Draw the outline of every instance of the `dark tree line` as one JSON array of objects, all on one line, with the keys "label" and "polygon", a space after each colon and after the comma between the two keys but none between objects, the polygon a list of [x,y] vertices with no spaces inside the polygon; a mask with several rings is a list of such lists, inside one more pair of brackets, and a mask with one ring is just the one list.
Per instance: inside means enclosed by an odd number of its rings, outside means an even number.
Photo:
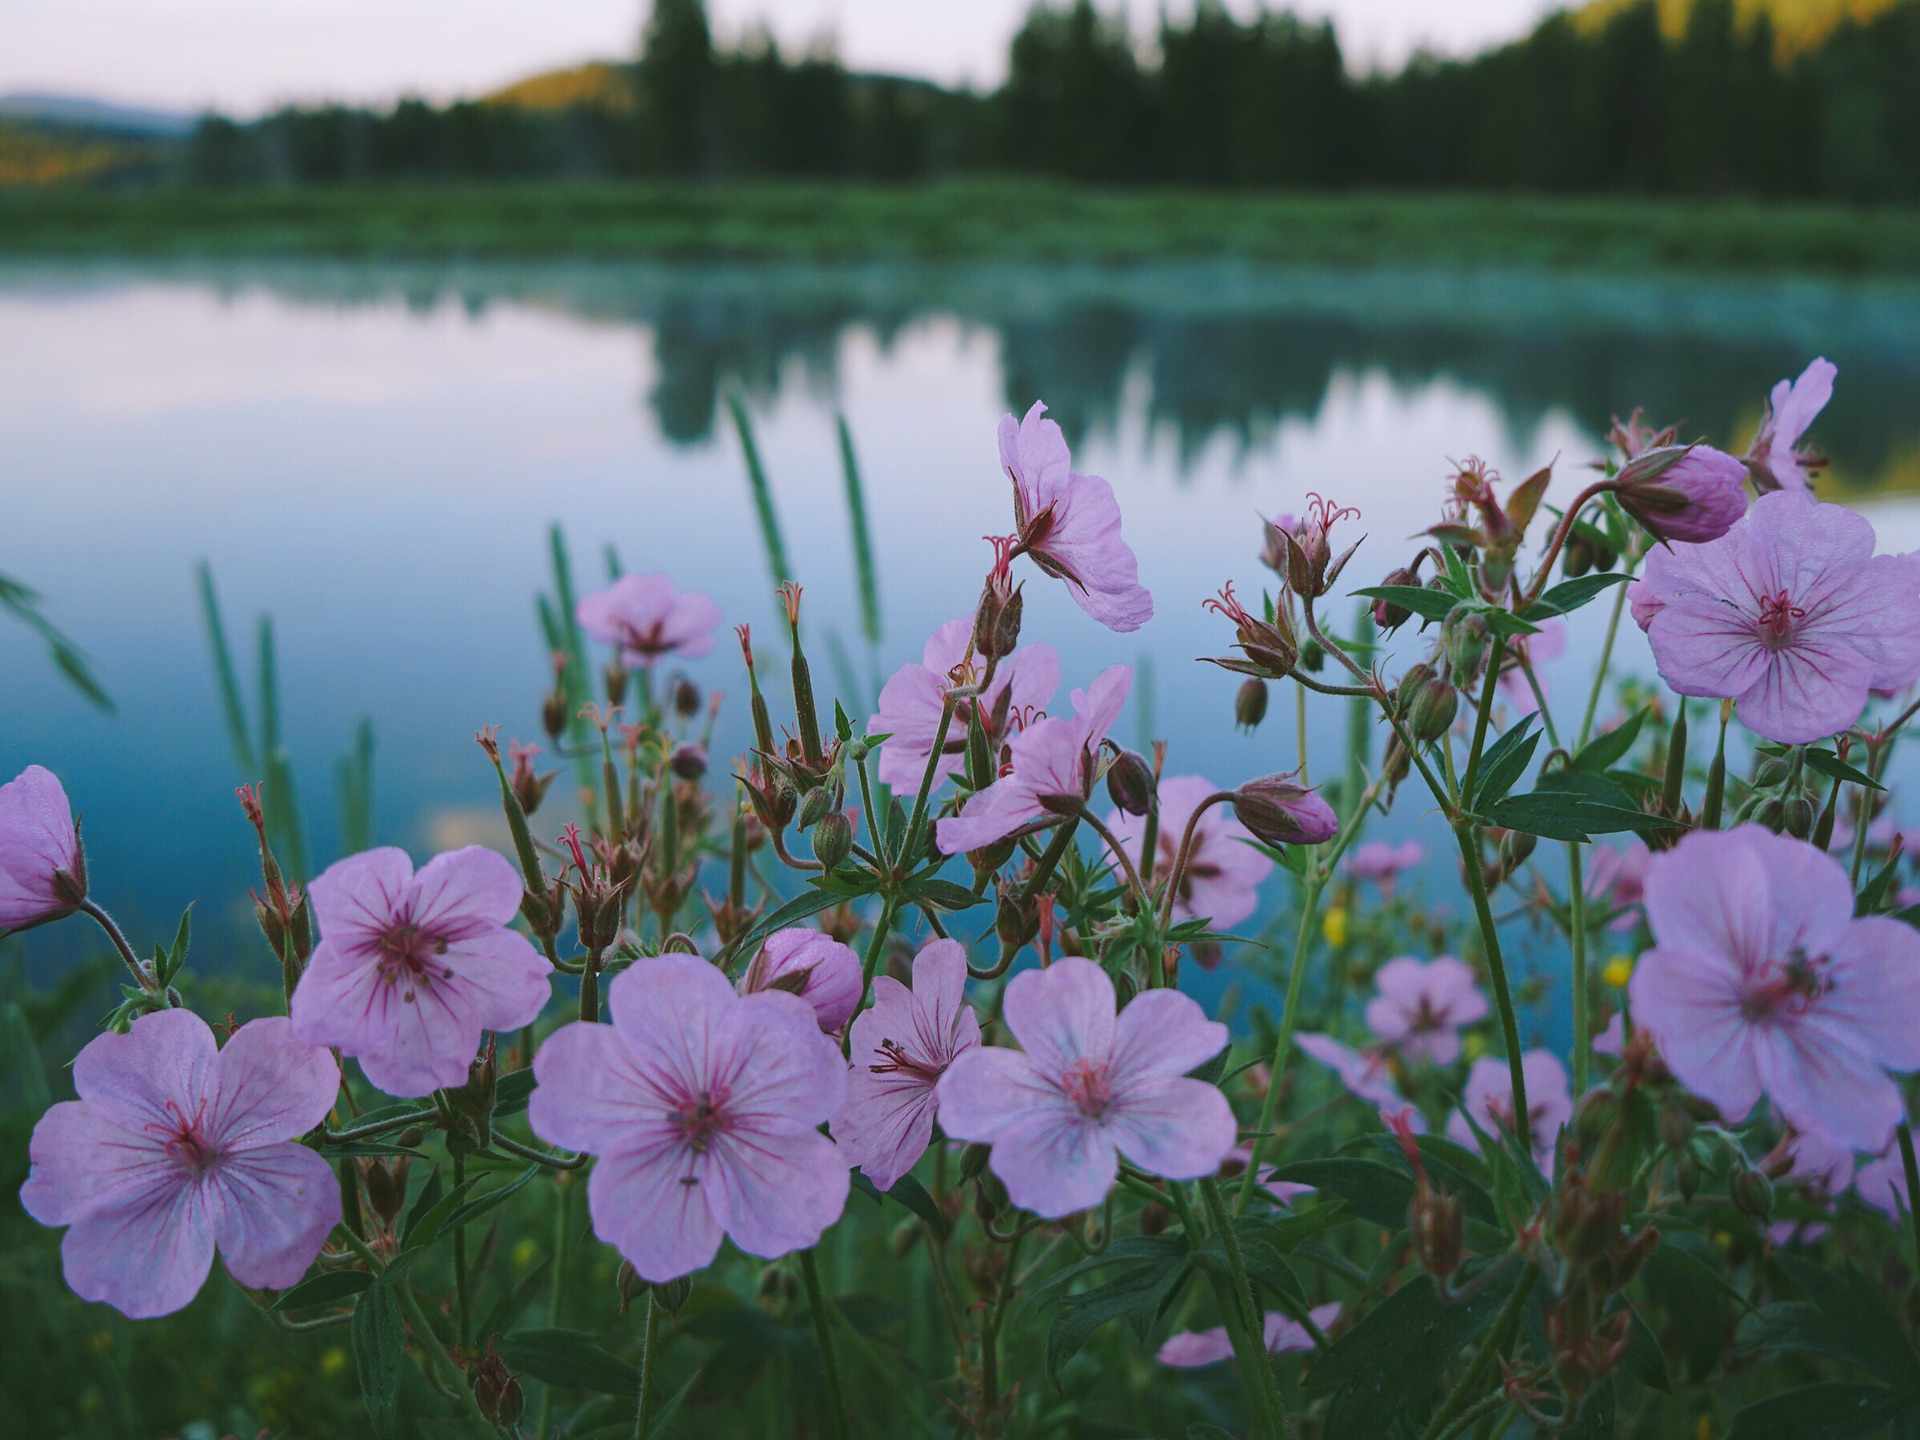
[{"label": "dark tree line", "polygon": [[603,177],[912,179],[990,170],[1026,172],[1120,185],[1417,187],[1822,196],[1859,200],[1920,199],[1920,0],[1907,0],[1866,23],[1844,22],[1820,45],[1781,62],[1766,17],[1736,24],[1732,0],[1696,0],[1680,38],[1663,37],[1652,0],[1621,10],[1597,27],[1557,13],[1519,41],[1462,62],[1420,58],[1393,76],[1350,75],[1330,27],[1271,12],[1242,23],[1208,0],[1184,23],[1164,19],[1146,52],[1088,0],[1036,7],[1011,43],[1007,82],[985,96],[898,77],[852,74],[825,52],[790,58],[763,38],[729,49],[715,45],[701,0],[657,0],[618,97],[551,111],[475,101],[436,108],[412,99],[380,112],[335,107],[284,110],[248,126],[210,117],[189,142],[185,171],[199,184]]}]

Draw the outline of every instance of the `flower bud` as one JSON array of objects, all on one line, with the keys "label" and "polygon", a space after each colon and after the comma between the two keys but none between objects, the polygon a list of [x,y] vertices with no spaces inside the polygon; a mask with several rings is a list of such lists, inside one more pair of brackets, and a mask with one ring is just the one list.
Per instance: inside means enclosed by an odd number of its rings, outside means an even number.
[{"label": "flower bud", "polygon": [[1735,1209],[1763,1223],[1769,1219],[1772,1213],[1774,1201],[1773,1185],[1762,1172],[1740,1162],[1729,1174],[1729,1194]]},{"label": "flower bud", "polygon": [[1685,1107],[1674,1104],[1663,1105],[1658,1114],[1657,1125],[1660,1141],[1665,1148],[1677,1153],[1683,1150],[1693,1138],[1696,1128],[1695,1120]]},{"label": "flower bud", "polygon": [[1317,674],[1323,670],[1327,653],[1317,640],[1309,638],[1301,643],[1298,663],[1300,667],[1308,672]]},{"label": "flower bud", "polygon": [[1575,532],[1567,541],[1562,551],[1561,562],[1563,576],[1568,579],[1581,578],[1593,568],[1594,556],[1594,546],[1585,536]]},{"label": "flower bud", "polygon": [[1443,624],[1443,642],[1449,674],[1456,684],[1468,684],[1479,674],[1491,639],[1491,629],[1484,614],[1473,611],[1452,613]]},{"label": "flower bud", "polygon": [[1426,663],[1416,663],[1405,671],[1393,693],[1394,714],[1398,718],[1405,720],[1410,713],[1414,702],[1429,682],[1435,678],[1435,671]]},{"label": "flower bud", "polygon": [[646,1293],[649,1287],[630,1261],[623,1259],[616,1273],[615,1284],[619,1300],[619,1311],[623,1314],[627,1313],[632,1303]]},{"label": "flower bud", "polygon": [[1235,791],[1232,804],[1236,817],[1257,838],[1272,845],[1319,844],[1332,838],[1339,828],[1337,817],[1324,799],[1282,775],[1271,775],[1248,782]]},{"label": "flower bud", "polygon": [[1706,445],[1670,445],[1647,450],[1630,460],[1617,474],[1612,486],[1619,505],[1659,541],[1701,543],[1723,537],[1747,511],[1746,468],[1742,461]]},{"label": "flower bud", "polygon": [[844,812],[832,811],[825,816],[813,827],[812,844],[815,858],[830,872],[846,861],[851,851],[853,837],[852,824]]},{"label": "flower bud", "polygon": [[963,1149],[959,1166],[958,1183],[963,1185],[979,1176],[984,1169],[990,1154],[991,1146],[980,1142],[970,1143]]},{"label": "flower bud", "polygon": [[524,1395],[515,1377],[509,1373],[503,1360],[489,1347],[485,1355],[475,1362],[470,1373],[469,1381],[476,1407],[489,1424],[510,1429],[517,1426],[524,1412]]},{"label": "flower bud", "polygon": [[1134,816],[1145,816],[1153,807],[1155,796],[1155,784],[1152,768],[1138,752],[1122,750],[1109,767],[1106,776],[1107,791],[1112,803],[1123,813]]},{"label": "flower bud", "polygon": [[605,693],[610,707],[623,707],[630,680],[630,673],[617,653],[608,663],[603,673]]},{"label": "flower bud", "polygon": [[1596,1089],[1583,1098],[1575,1113],[1573,1130],[1576,1142],[1582,1153],[1589,1153],[1597,1148],[1616,1121],[1619,1113],[1618,1100],[1610,1090]]},{"label": "flower bud", "polygon": [[652,1286],[653,1300],[670,1315],[677,1317],[685,1303],[690,1298],[692,1286],[691,1277],[681,1276],[673,1280],[657,1283]]},{"label": "flower bud", "polygon": [[1815,818],[1815,810],[1812,802],[1805,793],[1797,793],[1786,801],[1783,809],[1782,820],[1786,833],[1797,839],[1804,840],[1810,835]]},{"label": "flower bud", "polygon": [[708,757],[705,748],[692,742],[685,742],[675,747],[669,759],[669,768],[677,778],[687,781],[696,781],[704,777],[708,768]]},{"label": "flower bud", "polygon": [[1458,710],[1458,693],[1452,684],[1436,678],[1424,686],[1412,704],[1408,718],[1409,728],[1416,739],[1423,742],[1434,742],[1446,734],[1452,725]]},{"label": "flower bud", "polygon": [[975,652],[985,659],[1006,658],[1017,647],[1022,621],[1024,583],[1005,591],[991,576],[983,589],[976,612],[973,639]]},{"label": "flower bud", "polygon": [[1459,1200],[1451,1195],[1422,1189],[1409,1204],[1408,1217],[1411,1244],[1415,1257],[1424,1269],[1438,1280],[1444,1280],[1458,1270],[1463,1254],[1463,1218]]},{"label": "flower bud", "polygon": [[1512,875],[1530,857],[1537,845],[1537,837],[1528,832],[1508,830],[1501,834],[1498,846],[1498,854],[1503,874]]},{"label": "flower bud", "polygon": [[[1377,627],[1386,630],[1396,629],[1410,619],[1412,613],[1405,607],[1385,599],[1377,599],[1373,606],[1373,619]],[[1417,587],[1420,583],[1416,575],[1407,567],[1400,567],[1388,573],[1381,582],[1382,586],[1401,587]]]},{"label": "flower bud", "polygon": [[425,1130],[419,1126],[409,1126],[396,1137],[396,1144],[404,1148],[414,1148],[420,1145],[425,1139]]},{"label": "flower bud", "polygon": [[821,786],[808,791],[800,801],[798,813],[798,828],[804,832],[817,824],[836,808],[834,798],[829,792],[829,787]]},{"label": "flower bud", "polygon": [[670,704],[673,711],[683,719],[691,719],[699,713],[702,702],[701,690],[689,679],[681,675],[671,685]]},{"label": "flower bud", "polygon": [[390,1225],[405,1201],[404,1187],[384,1160],[376,1158],[368,1161],[363,1175],[368,1201],[375,1212]]},{"label": "flower bud", "polygon": [[1250,733],[1258,727],[1266,714],[1269,696],[1266,682],[1258,677],[1249,677],[1242,684],[1236,694],[1234,705],[1235,722],[1238,727]]},{"label": "flower bud", "polygon": [[569,708],[564,690],[556,682],[556,689],[545,697],[542,707],[542,719],[543,727],[551,742],[558,743],[567,733],[569,722]]},{"label": "flower bud", "polygon": [[898,1258],[903,1258],[911,1253],[920,1239],[923,1227],[919,1220],[905,1220],[896,1225],[889,1235],[888,1246],[890,1253]]}]

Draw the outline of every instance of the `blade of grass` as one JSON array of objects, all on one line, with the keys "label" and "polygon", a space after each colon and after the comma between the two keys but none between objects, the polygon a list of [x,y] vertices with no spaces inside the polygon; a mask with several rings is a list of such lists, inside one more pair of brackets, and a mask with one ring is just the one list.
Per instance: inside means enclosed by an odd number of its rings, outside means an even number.
[{"label": "blade of grass", "polygon": [[774,508],[769,484],[757,447],[751,422],[743,404],[737,395],[728,395],[727,404],[741,442],[758,520],[775,587],[796,578],[788,561],[780,525]]},{"label": "blade of grass", "polygon": [[198,568],[198,589],[203,619],[214,664],[216,679],[230,744],[239,767],[248,780],[259,779],[259,767],[248,731],[243,705],[209,564],[203,560]]},{"label": "blade of grass", "polygon": [[29,587],[0,574],[0,609],[5,609],[34,631],[48,647],[52,662],[89,701],[104,712],[112,713],[116,707],[92,674],[85,652],[40,612],[41,597]]},{"label": "blade of grass", "polygon": [[337,767],[338,797],[340,817],[340,843],[343,854],[354,854],[371,848],[373,843],[372,796],[374,746],[374,731],[370,718],[362,717],[358,723],[354,750],[339,760]]},{"label": "blade of grass", "polygon": [[851,528],[864,636],[870,645],[877,645],[882,635],[876,572],[862,484],[849,429],[844,414],[836,414],[836,420]]}]

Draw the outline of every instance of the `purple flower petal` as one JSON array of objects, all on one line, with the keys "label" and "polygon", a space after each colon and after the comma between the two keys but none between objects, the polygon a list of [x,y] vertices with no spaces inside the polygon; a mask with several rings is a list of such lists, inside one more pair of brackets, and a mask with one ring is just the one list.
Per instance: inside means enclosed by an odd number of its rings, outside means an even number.
[{"label": "purple flower petal", "polygon": [[[305,1146],[288,1142],[244,1150],[229,1157],[208,1184],[206,1200],[213,1237],[233,1279],[250,1288],[288,1289],[300,1281],[343,1214],[339,1180],[324,1158]],[[324,1050],[317,1051],[321,1058],[331,1063]]]}]

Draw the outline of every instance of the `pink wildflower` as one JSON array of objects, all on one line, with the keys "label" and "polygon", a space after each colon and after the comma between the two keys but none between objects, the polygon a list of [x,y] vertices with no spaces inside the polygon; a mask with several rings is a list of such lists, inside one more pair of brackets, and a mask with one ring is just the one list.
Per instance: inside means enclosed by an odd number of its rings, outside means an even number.
[{"label": "pink wildflower", "polygon": [[1010,742],[1011,768],[991,785],[968,798],[958,815],[939,821],[936,833],[940,851],[950,855],[992,844],[1029,825],[1076,810],[1090,795],[1097,772],[1100,748],[1126,699],[1133,675],[1129,666],[1114,666],[1101,673],[1086,690],[1072,691],[1073,716],[1044,718],[1028,726]]},{"label": "pink wildflower", "polygon": [[71,1226],[61,1244],[66,1281],[82,1299],[105,1301],[133,1319],[179,1311],[200,1291],[217,1247],[236,1282],[253,1289],[287,1289],[299,1281],[342,1216],[339,1186],[325,1159],[296,1140],[326,1118],[339,1088],[339,1071],[326,1049],[297,1041],[288,1020],[279,1016],[245,1023],[221,1051],[205,1021],[188,1010],[171,1009],[140,1016],[126,1034],[101,1034],[80,1050],[72,1069],[79,1100],[53,1105],[36,1125],[30,1147],[32,1170],[20,1193],[26,1211],[42,1224]]},{"label": "pink wildflower", "polygon": [[1763,492],[1783,490],[1806,492],[1811,489],[1811,471],[1823,463],[1796,449],[1802,436],[1830,400],[1838,368],[1823,357],[1813,359],[1796,381],[1780,380],[1773,389],[1766,412],[1744,459],[1756,488]]},{"label": "pink wildflower", "polygon": [[[1521,1055],[1522,1070],[1527,1092],[1529,1128],[1535,1160],[1543,1171],[1550,1172],[1554,1146],[1559,1131],[1573,1115],[1573,1104],[1567,1072],[1559,1058],[1551,1052],[1537,1048]],[[1466,1118],[1468,1114],[1492,1138],[1515,1129],[1514,1099],[1508,1062],[1503,1058],[1483,1057],[1472,1063],[1464,1090],[1462,1108],[1449,1117],[1447,1136],[1463,1146],[1473,1149],[1478,1143]]]},{"label": "pink wildflower", "polygon": [[[1164,1342],[1157,1355],[1160,1363],[1177,1368],[1196,1368],[1211,1365],[1232,1358],[1233,1348],[1226,1328],[1222,1326],[1203,1331],[1177,1333]],[[1268,1312],[1264,1324],[1264,1339],[1267,1352],[1272,1355],[1311,1351],[1315,1342],[1304,1326],[1279,1312]],[[1308,1315],[1322,1332],[1337,1321],[1342,1308],[1338,1301],[1311,1308]]]},{"label": "pink wildflower", "polygon": [[1488,1001],[1478,988],[1471,968],[1453,956],[1442,956],[1424,963],[1412,957],[1398,957],[1384,964],[1374,978],[1378,994],[1366,1006],[1366,1022],[1384,1044],[1398,1046],[1409,1061],[1424,1058],[1444,1067],[1460,1057],[1459,1028],[1482,1019],[1489,1011]]},{"label": "pink wildflower", "polygon": [[1065,581],[1074,600],[1091,616],[1117,633],[1135,631],[1153,617],[1152,597],[1138,582],[1136,557],[1122,538],[1120,510],[1107,480],[1071,472],[1069,450],[1058,424],[1042,417],[1046,406],[1037,400],[1020,422],[1005,414],[999,428],[1000,461],[1013,484],[1018,551],[1029,555],[1044,572]]},{"label": "pink wildflower", "polygon": [[769,1259],[812,1245],[841,1214],[849,1187],[847,1158],[817,1127],[841,1109],[847,1064],[803,1000],[776,990],[738,997],[716,966],[696,956],[669,954],[637,961],[613,980],[608,993],[611,1025],[571,1022],[548,1039],[536,1054],[528,1121],[543,1140],[600,1156],[587,1183],[594,1232],[629,1260],[643,1279],[658,1283],[691,1273],[712,1262],[724,1233],[745,1253]]},{"label": "pink wildflower", "polygon": [[508,928],[522,901],[522,879],[512,865],[491,850],[474,846],[436,856],[416,874],[404,850],[377,848],[337,862],[311,883],[309,895],[323,935],[292,998],[291,1014],[297,1035],[307,1043],[334,1046],[359,1060],[370,1082],[392,1095],[415,1097],[465,1082],[483,1030],[502,1031],[529,1024],[550,997],[549,964],[524,937]]},{"label": "pink wildflower", "polygon": [[667,575],[657,574],[623,576],[607,589],[587,595],[578,602],[576,613],[579,625],[595,639],[618,648],[625,664],[648,668],[668,653],[691,659],[709,654],[715,642],[714,629],[723,621],[719,608],[706,594],[676,591]]},{"label": "pink wildflower", "polygon": [[31,765],[0,789],[0,933],[27,928],[71,913],[87,891],[84,859],[68,799],[57,777],[41,766]]},{"label": "pink wildflower", "polygon": [[1625,1012],[1617,1009],[1602,1030],[1593,1038],[1592,1049],[1597,1054],[1614,1058],[1622,1057],[1625,1046]]},{"label": "pink wildflower", "polygon": [[[1535,693],[1534,682],[1538,684],[1540,696],[1549,696],[1550,692],[1543,670],[1546,663],[1560,657],[1566,649],[1566,633],[1564,621],[1546,618],[1536,633],[1516,637],[1508,641],[1498,686],[1519,716],[1537,713],[1539,700]],[[1533,671],[1533,684],[1522,665],[1530,665]]]},{"label": "pink wildflower", "polygon": [[1900,1092],[1886,1071],[1920,1069],[1920,933],[1887,917],[1854,918],[1853,892],[1841,864],[1811,845],[1748,824],[1728,831],[1693,833],[1651,862],[1646,904],[1656,945],[1636,964],[1629,990],[1635,1025],[1651,1034],[1678,1081],[1738,1122],[1765,1093],[1781,1118],[1800,1131],[1869,1152],[1883,1148],[1901,1114]]},{"label": "pink wildflower", "polygon": [[[1234,925],[1256,911],[1259,886],[1271,875],[1274,864],[1249,843],[1253,836],[1224,806],[1216,805],[1203,812],[1194,831],[1192,847],[1172,913],[1181,920],[1204,919],[1218,929]],[[1198,804],[1219,789],[1201,776],[1180,776],[1163,779],[1158,787],[1159,822],[1154,874],[1160,880],[1170,876],[1188,822]],[[1107,823],[1134,863],[1140,864],[1146,817],[1115,811]]]},{"label": "pink wildflower", "polygon": [[1371,881],[1380,887],[1383,895],[1390,897],[1400,877],[1418,867],[1425,858],[1424,848],[1418,841],[1409,840],[1395,846],[1381,841],[1366,842],[1357,846],[1347,864],[1347,869],[1356,880]]},{"label": "pink wildflower", "polygon": [[857,1017],[852,1027],[846,1103],[830,1128],[848,1160],[884,1191],[910,1170],[930,1144],[937,1108],[936,1085],[956,1056],[980,1046],[980,1022],[963,997],[967,971],[964,948],[953,940],[936,940],[923,947],[913,961],[913,989],[888,976],[875,977],[873,1005]]},{"label": "pink wildflower", "polygon": [[1609,929],[1616,932],[1630,931],[1638,921],[1636,910],[1643,901],[1645,878],[1652,854],[1643,842],[1634,839],[1622,847],[1595,844],[1589,852],[1584,887],[1585,897],[1590,902],[1601,902],[1620,912],[1610,922]]},{"label": "pink wildflower", "polygon": [[1718,538],[1746,513],[1748,506],[1745,484],[1747,471],[1745,463],[1707,445],[1671,445],[1645,451],[1631,459],[1617,475],[1615,495],[1621,506],[1659,541],[1698,543]]},{"label": "pink wildflower", "polygon": [[1358,1052],[1328,1034],[1305,1032],[1295,1036],[1295,1043],[1305,1055],[1332,1070],[1345,1088],[1357,1098],[1367,1101],[1379,1110],[1383,1123],[1402,1120],[1417,1132],[1425,1132],[1425,1121],[1415,1105],[1397,1091],[1383,1051]]},{"label": "pink wildflower", "polygon": [[1912,566],[1902,557],[1873,555],[1874,533],[1867,520],[1837,505],[1817,504],[1804,494],[1780,492],[1762,496],[1743,519],[1718,541],[1652,551],[1639,590],[1631,597],[1634,615],[1647,631],[1661,676],[1680,694],[1737,699],[1741,723],[1767,740],[1803,744],[1844,730],[1860,717],[1872,688],[1897,689],[1920,675],[1920,593]]},{"label": "pink wildflower", "polygon": [[1236,1144],[1236,1121],[1225,1097],[1215,1086],[1188,1077],[1187,1073],[1220,1051],[1230,1040],[1225,1026],[1208,1020],[1193,999],[1170,990],[1146,990],[1116,1016],[1113,982],[1098,964],[1070,956],[1045,969],[1016,974],[1004,992],[1004,1020],[1023,1048],[977,1047],[957,1056],[937,1086],[940,1124],[955,1139],[992,1144],[990,1165],[1017,1206],[1052,1219],[1099,1204],[1115,1181],[1119,1153],[1149,1173],[1180,1181],[1213,1175]]},{"label": "pink wildflower", "polygon": [[865,985],[860,959],[851,948],[818,931],[804,927],[791,927],[771,935],[741,978],[737,988],[742,995],[777,989],[797,995],[812,1007],[824,1032],[838,1033],[859,1006]]},{"label": "pink wildflower", "polygon": [[[878,778],[899,792],[917,794],[937,732],[946,692],[957,685],[953,673],[968,661],[973,628],[972,620],[953,620],[941,626],[926,642],[921,663],[907,665],[894,673],[880,693],[878,709],[868,726],[868,732],[890,736],[879,752]],[[963,769],[970,713],[977,708],[993,755],[1018,728],[1038,717],[1053,700],[1060,681],[1058,656],[1051,646],[1036,644],[1022,647],[998,663],[992,684],[983,695],[957,705],[936,771],[936,785]]]}]

